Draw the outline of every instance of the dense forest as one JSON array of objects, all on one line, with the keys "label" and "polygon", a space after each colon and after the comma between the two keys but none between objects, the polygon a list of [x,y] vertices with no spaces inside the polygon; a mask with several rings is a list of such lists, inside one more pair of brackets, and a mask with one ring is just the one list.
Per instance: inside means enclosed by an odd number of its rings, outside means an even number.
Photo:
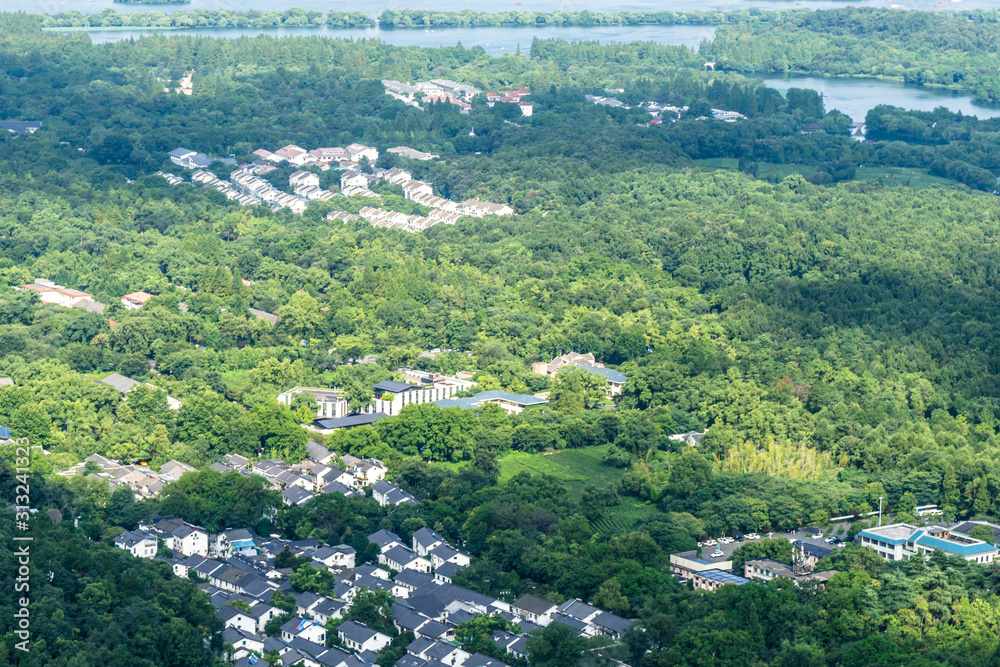
[{"label": "dense forest", "polygon": [[997,26],[1000,16],[998,10],[980,10],[957,12],[924,12],[863,8],[847,8],[833,11],[760,13],[736,25],[720,26],[713,41],[703,44],[699,52],[717,62],[717,66],[740,72],[795,72],[839,76],[875,76],[897,78],[909,83],[970,89],[982,100],[1000,100],[1000,79],[997,74],[998,47]]},{"label": "dense forest", "polygon": [[[681,47],[537,41],[528,57],[491,58],[480,49],[420,49],[316,38],[219,40],[162,36],[94,46],[86,36],[42,32],[37,17],[0,15],[0,118],[43,121],[37,133],[0,135],[0,372],[15,383],[0,390],[0,424],[46,449],[31,462],[39,561],[54,576],[38,583],[35,650],[27,657],[12,651],[11,613],[0,618],[1,660],[19,665],[116,663],[127,649],[133,664],[208,665],[219,634],[206,602],[159,563],[137,562],[107,545],[112,537],[154,514],[175,514],[214,530],[244,524],[263,533],[354,545],[361,560],[374,556],[364,536],[384,527],[404,536],[429,525],[478,557],[458,583],[499,596],[579,597],[639,621],[621,647],[634,665],[971,665],[997,658],[997,568],[941,558],[890,565],[852,545],[822,566],[841,570],[824,590],[777,581],[705,594],[683,588],[668,574],[667,557],[709,535],[824,524],[831,516],[869,512],[880,496],[903,519],[922,503],[939,503],[947,518],[1000,516],[1000,348],[993,333],[999,326],[996,121],[880,107],[868,114],[870,144],[849,137],[849,122],[810,91],[776,92],[733,72],[707,72]],[[363,405],[366,389],[402,364],[442,372],[471,371],[480,388],[549,393],[550,404],[519,414],[412,406],[396,417],[320,439],[338,453],[378,457],[420,505],[382,508],[370,498],[331,494],[291,509],[259,479],[205,471],[184,476],[157,499],[140,501],[97,480],[51,476],[95,453],[156,466],[174,457],[202,469],[228,453],[302,460],[307,439],[301,412],[276,404],[275,395],[295,385],[344,387]],[[516,217],[461,220],[418,235],[324,220],[333,203],[313,202],[303,216],[235,205],[210,188],[169,184],[154,171],[183,172],[166,159],[176,146],[244,160],[256,148],[338,146],[354,142],[378,146],[380,167],[403,166],[450,198],[479,197],[516,206]],[[380,79],[420,80],[441,76],[489,89],[527,86],[535,114],[476,98],[468,115],[445,103],[415,109],[385,95]],[[587,410],[592,397],[578,375],[534,376],[529,363],[571,351],[587,353],[630,376],[616,410]],[[568,484],[544,473],[503,473],[512,456],[600,448],[605,482]],[[44,304],[18,286],[40,276],[88,292],[109,306],[102,314]],[[555,631],[536,644],[534,664],[572,664],[589,646]],[[901,186],[861,176],[870,168],[916,170],[932,187]],[[98,379],[113,371],[150,383],[124,401]],[[593,106],[583,97],[613,84],[631,110]],[[689,108],[658,126],[638,103],[652,100]],[[399,143],[440,154],[440,161],[415,162],[385,152]],[[0,453],[0,492],[11,502],[15,484],[6,447]],[[163,84],[193,70],[193,95],[165,93]],[[135,312],[121,306],[121,295],[142,289],[156,295]],[[748,116],[737,124],[700,119],[715,106]],[[708,428],[697,449],[671,441],[670,434]],[[276,325],[251,315],[249,307],[279,315]],[[454,349],[429,360],[419,352],[437,347]],[[407,205],[387,187],[386,206]],[[167,408],[166,393],[183,402],[178,412]],[[370,353],[378,363],[350,364]]]}]

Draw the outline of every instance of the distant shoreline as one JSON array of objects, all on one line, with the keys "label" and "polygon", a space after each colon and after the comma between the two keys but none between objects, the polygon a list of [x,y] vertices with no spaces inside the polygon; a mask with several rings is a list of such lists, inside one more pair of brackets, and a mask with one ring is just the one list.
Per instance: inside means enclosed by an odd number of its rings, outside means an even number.
[{"label": "distant shoreline", "polygon": [[[515,24],[508,23],[497,25],[438,26],[431,28],[420,26],[387,26],[379,24],[372,26],[336,26],[332,25],[312,26],[292,26],[284,25],[259,27],[251,26],[81,26],[45,26],[40,29],[45,32],[68,33],[151,31],[217,30],[221,31],[240,30],[257,30],[268,31],[273,30],[332,31],[365,30],[376,29],[386,32],[401,31],[405,32],[431,29],[438,31],[502,28],[509,29],[527,29],[542,28],[565,29],[626,27],[622,24],[585,26],[569,24]],[[665,24],[661,23],[646,23],[633,25],[669,28],[680,27],[717,27],[717,24],[705,23]]]}]

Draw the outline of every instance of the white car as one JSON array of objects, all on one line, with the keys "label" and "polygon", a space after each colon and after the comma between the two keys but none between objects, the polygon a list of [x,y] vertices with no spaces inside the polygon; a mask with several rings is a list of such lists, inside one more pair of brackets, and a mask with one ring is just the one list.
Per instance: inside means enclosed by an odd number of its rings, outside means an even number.
[{"label": "white car", "polygon": [[721,550],[717,550],[711,554],[710,557],[713,558],[719,558],[724,556],[725,555]]},{"label": "white car", "polygon": [[697,542],[697,545],[699,548],[705,546],[702,542]]},{"label": "white car", "polygon": [[712,547],[717,546],[718,543],[714,540],[707,540],[709,541],[705,542],[705,546],[708,546]]}]

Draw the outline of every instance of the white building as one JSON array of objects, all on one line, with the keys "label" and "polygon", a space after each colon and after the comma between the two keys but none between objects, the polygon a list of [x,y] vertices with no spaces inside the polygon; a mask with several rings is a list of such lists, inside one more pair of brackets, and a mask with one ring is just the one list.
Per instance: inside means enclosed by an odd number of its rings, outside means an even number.
[{"label": "white building", "polygon": [[19,289],[33,291],[38,294],[39,300],[45,303],[51,303],[66,307],[72,307],[81,302],[93,299],[93,295],[89,293],[59,285],[49,280],[38,278],[32,283],[21,285]]},{"label": "white building", "polygon": [[119,536],[115,541],[115,547],[124,549],[136,557],[145,558],[155,558],[158,547],[158,541],[155,535],[140,531],[126,531]]},{"label": "white building", "polygon": [[979,563],[989,563],[994,561],[1000,551],[994,545],[939,526],[932,526],[920,528],[904,523],[899,523],[863,530],[858,533],[857,541],[873,549],[886,560],[906,560],[919,555],[926,556],[936,550],[959,556],[968,561]]},{"label": "white building", "polygon": [[292,187],[307,186],[319,187],[320,182],[318,175],[310,172],[302,171],[295,171],[289,178],[289,183]]},{"label": "white building", "polygon": [[139,310],[153,295],[143,291],[138,291],[123,296],[121,299],[122,305],[129,310]]},{"label": "white building", "polygon": [[350,412],[348,401],[344,399],[341,390],[304,387],[296,387],[278,395],[277,399],[279,403],[290,407],[295,396],[301,394],[311,394],[316,404],[316,418],[338,418],[347,416]]},{"label": "white building", "polygon": [[379,153],[376,148],[356,143],[353,143],[346,147],[346,151],[350,154],[350,161],[355,162],[359,161],[362,158],[366,158],[369,163],[373,163],[378,160]]},{"label": "white building", "polygon": [[376,631],[363,624],[352,621],[346,621],[337,628],[338,636],[345,646],[356,652],[370,651],[377,652],[391,643],[391,637]]}]

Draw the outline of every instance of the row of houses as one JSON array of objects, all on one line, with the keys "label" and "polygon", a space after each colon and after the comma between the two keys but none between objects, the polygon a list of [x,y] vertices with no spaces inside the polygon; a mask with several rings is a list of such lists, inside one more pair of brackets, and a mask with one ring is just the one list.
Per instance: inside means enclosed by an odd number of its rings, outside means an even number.
[{"label": "row of houses", "polygon": [[290,175],[289,179],[289,183],[296,195],[306,200],[328,201],[333,198],[335,194],[325,189],[320,188],[319,176],[315,173],[299,170]]},{"label": "row of houses", "polygon": [[[451,376],[430,372],[423,372],[407,368],[395,369],[402,374],[404,381],[383,381],[372,385],[373,401],[364,411],[368,414],[380,414],[386,416],[396,416],[407,405],[428,403],[452,397],[461,392],[467,391],[475,387],[476,383],[471,380],[473,373],[461,372]],[[277,402],[290,407],[296,395],[309,394],[315,399],[317,420],[343,418],[351,415],[352,409],[340,389],[304,387],[296,387],[277,395]]]},{"label": "row of houses", "polygon": [[458,106],[466,114],[471,108],[470,99],[483,91],[476,88],[445,79],[436,79],[408,84],[394,80],[386,79],[382,81],[386,94],[411,106],[421,108],[421,102],[446,102]]},{"label": "row of houses", "polygon": [[[470,101],[477,95],[484,92],[477,88],[445,79],[435,79],[408,84],[395,80],[386,79],[382,81],[386,94],[411,106],[421,108],[421,102],[445,102],[458,106],[465,114],[471,110]],[[524,89],[513,91],[487,92],[486,97],[488,106],[493,107],[497,102],[516,104],[524,116],[532,116],[533,106],[523,99],[531,93]]]},{"label": "row of houses", "polygon": [[[504,667],[502,661],[466,651],[455,640],[455,626],[481,615],[498,614],[520,625],[523,633],[496,632],[492,638],[496,647],[520,659],[526,656],[527,633],[552,623],[562,623],[585,637],[602,635],[617,640],[629,629],[630,621],[575,599],[558,604],[528,594],[510,603],[454,585],[453,576],[470,563],[470,559],[434,530],[425,527],[413,533],[408,544],[391,531],[381,530],[366,538],[378,548],[378,565],[357,565],[355,551],[349,545],[324,545],[312,539],[294,541],[260,537],[248,528],[226,530],[216,536],[177,517],[156,517],[152,523],[119,535],[114,544],[136,556],[166,561],[178,577],[199,579],[225,628],[223,636],[229,659],[234,665],[266,664],[258,655],[276,651],[284,664],[365,667],[375,663],[377,652],[392,642],[387,634],[353,621],[344,621],[335,630],[344,648],[326,648],[328,620],[342,618],[361,590],[383,590],[393,595],[392,621],[399,633],[412,632],[415,638],[396,665],[419,667],[445,664],[460,667]],[[329,597],[310,592],[292,593],[289,581],[290,569],[277,567],[277,556],[286,552],[334,574],[334,587]],[[270,603],[276,591],[294,598],[294,617],[282,625],[277,635],[264,636],[268,622],[286,612]],[[155,555],[163,546],[171,550],[171,556]]]},{"label": "row of houses", "polygon": [[345,469],[339,469],[337,455],[313,440],[307,444],[307,458],[298,464],[290,465],[278,459],[267,459],[251,463],[249,459],[237,454],[226,455],[221,462],[213,463],[210,467],[220,473],[236,472],[247,475],[256,475],[265,479],[273,489],[280,490],[285,505],[303,506],[319,494],[340,493],[348,497],[362,493],[367,487],[372,487],[375,499],[383,505],[417,501],[403,491],[403,497],[398,499],[396,493],[389,497],[389,491],[396,486],[384,481],[388,470],[384,463],[376,459],[345,455],[339,459]]},{"label": "row of houses", "polygon": [[[215,189],[231,201],[234,201],[242,206],[255,206],[265,204],[260,198],[243,190],[232,183],[221,179],[211,172],[199,168],[191,177],[191,182]],[[174,175],[162,172],[155,172],[171,185],[179,185],[185,183],[184,179]]]},{"label": "row of houses", "polygon": [[262,159],[274,163],[286,162],[295,166],[318,165],[328,165],[346,163],[356,163],[363,159],[370,163],[377,161],[379,154],[375,147],[354,143],[346,147],[325,147],[308,150],[299,146],[290,144],[279,149],[273,153],[265,149],[254,150],[253,154]]},{"label": "row of houses", "polygon": [[226,196],[228,200],[235,201],[243,206],[253,206],[260,205],[264,202],[260,198],[245,192],[231,182],[220,179],[213,173],[205,170],[199,170],[191,175],[191,181],[206,186],[211,187]]},{"label": "row of houses", "polygon": [[399,183],[403,190],[404,197],[421,205],[444,212],[480,218],[490,215],[499,215],[508,216],[514,214],[514,209],[508,205],[488,202],[473,198],[460,202],[434,196],[432,184],[428,182],[412,179]]},{"label": "row of houses", "polygon": [[381,196],[371,191],[370,187],[375,183],[383,181],[399,185],[412,179],[410,172],[397,168],[385,169],[373,168],[369,174],[363,171],[358,167],[353,165],[345,169],[340,181],[341,193],[347,196],[362,196],[376,198]]},{"label": "row of houses", "polygon": [[306,209],[308,205],[307,200],[300,196],[283,192],[275,187],[270,183],[250,173],[244,168],[235,170],[229,175],[234,188],[243,194],[256,199],[276,210],[287,208],[297,215],[301,215]]},{"label": "row of houses", "polygon": [[[160,466],[159,472],[154,471],[145,464],[126,464],[97,454],[93,454],[80,463],[58,474],[64,476],[86,475],[87,479],[99,479],[107,481],[113,491],[122,486],[132,491],[136,499],[153,498],[161,494],[166,485],[178,479],[186,472],[197,471],[194,467],[175,460],[170,461]],[[97,471],[87,472],[88,462],[97,467]]]}]

